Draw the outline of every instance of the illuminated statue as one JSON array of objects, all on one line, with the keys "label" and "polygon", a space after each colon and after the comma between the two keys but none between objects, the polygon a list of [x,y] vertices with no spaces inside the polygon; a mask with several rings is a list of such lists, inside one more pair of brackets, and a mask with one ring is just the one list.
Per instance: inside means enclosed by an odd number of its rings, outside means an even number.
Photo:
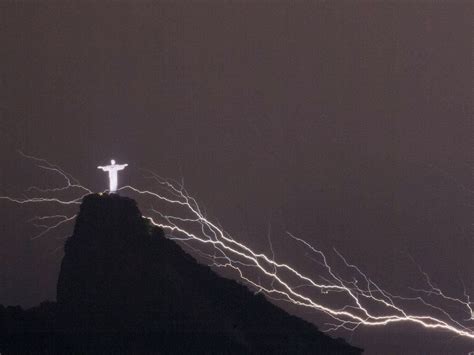
[{"label": "illuminated statue", "polygon": [[108,171],[109,175],[109,192],[111,193],[116,192],[118,183],[117,172],[117,171],[122,170],[127,166],[128,166],[128,164],[124,164],[118,165],[115,164],[115,160],[111,160],[111,165],[105,166],[98,166],[98,169],[102,169],[104,171]]}]

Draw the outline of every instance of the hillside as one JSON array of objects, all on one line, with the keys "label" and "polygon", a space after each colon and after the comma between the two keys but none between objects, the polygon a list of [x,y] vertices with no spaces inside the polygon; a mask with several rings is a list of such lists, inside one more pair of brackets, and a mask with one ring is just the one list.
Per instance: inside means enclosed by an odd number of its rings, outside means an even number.
[{"label": "hillside", "polygon": [[80,208],[73,234],[67,241],[57,286],[57,302],[46,302],[32,309],[24,310],[18,307],[0,307],[0,350],[1,354],[18,353],[129,353],[258,354],[358,354],[363,352],[339,339],[335,340],[319,331],[315,326],[289,314],[266,300],[263,295],[255,295],[238,282],[221,277],[206,266],[200,264],[173,241],[167,239],[161,229],[151,226],[141,214],[134,200],[116,195],[94,194],[85,197]]}]

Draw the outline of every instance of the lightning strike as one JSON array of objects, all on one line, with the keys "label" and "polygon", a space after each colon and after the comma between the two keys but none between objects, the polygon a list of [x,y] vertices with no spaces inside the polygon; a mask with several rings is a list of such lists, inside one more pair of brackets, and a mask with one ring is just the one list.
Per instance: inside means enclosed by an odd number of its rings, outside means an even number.
[{"label": "lightning strike", "polygon": [[[308,257],[324,270],[314,278],[300,271],[294,266],[275,260],[275,254],[270,240],[271,257],[261,252],[257,252],[233,237],[219,225],[206,216],[196,200],[187,192],[182,183],[165,179],[152,172],[148,172],[151,178],[158,186],[160,192],[140,189],[129,185],[116,189],[116,180],[110,179],[110,192],[123,191],[153,200],[153,204],[159,204],[161,211],[172,210],[174,214],[165,214],[154,207],[148,209],[148,215],[144,216],[150,223],[167,231],[166,237],[182,244],[202,259],[207,260],[209,265],[217,269],[229,269],[235,272],[239,279],[255,290],[278,302],[284,302],[323,313],[332,320],[326,324],[328,332],[340,329],[353,331],[362,326],[372,327],[400,323],[412,323],[427,329],[440,329],[465,338],[474,339],[474,304],[465,290],[461,298],[451,296],[436,286],[425,272],[420,269],[426,281],[425,287],[409,288],[418,295],[407,297],[393,294],[384,289],[371,279],[357,266],[348,262],[344,256],[334,249],[334,253],[344,265],[346,273],[350,272],[350,277],[343,277],[328,261],[324,253],[306,241],[288,232],[286,237],[305,248]],[[35,197],[14,198],[7,196],[0,196],[0,198],[18,204],[54,204],[60,206],[79,205],[83,197],[92,192],[59,167],[44,160],[22,154],[23,156],[36,162],[38,167],[59,175],[64,179],[66,185],[56,188],[31,187],[26,191],[43,194]],[[75,219],[76,215],[58,215],[38,216],[30,220],[45,230],[33,238],[38,238]],[[65,190],[77,194],[69,199],[57,198],[56,194]],[[460,307],[467,316],[463,319],[457,319],[452,310],[455,307]],[[121,167],[103,171],[121,170],[127,165],[111,165]],[[449,307],[442,307],[440,303],[449,304]],[[415,305],[418,311],[410,311]]]}]

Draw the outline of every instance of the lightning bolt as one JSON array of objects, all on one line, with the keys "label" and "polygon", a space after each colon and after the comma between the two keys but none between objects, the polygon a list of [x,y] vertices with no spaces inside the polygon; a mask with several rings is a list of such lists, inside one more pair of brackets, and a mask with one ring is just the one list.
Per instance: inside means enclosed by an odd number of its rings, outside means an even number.
[{"label": "lightning bolt", "polygon": [[[208,218],[198,203],[179,182],[163,178],[151,171],[147,171],[147,178],[152,179],[158,188],[152,191],[128,185],[118,189],[152,202],[145,217],[151,224],[166,230],[166,237],[182,244],[214,268],[233,270],[239,279],[255,290],[278,302],[287,302],[302,308],[315,310],[328,316],[332,320],[326,323],[327,331],[342,329],[353,331],[361,326],[373,327],[399,323],[411,323],[429,329],[440,329],[468,339],[474,339],[474,305],[465,289],[461,298],[450,295],[436,286],[427,273],[419,269],[424,278],[424,286],[410,289],[416,296],[400,296],[383,289],[357,266],[351,263],[334,248],[334,253],[343,265],[343,271],[338,271],[329,263],[325,253],[301,238],[287,231],[286,236],[305,250],[308,256],[320,270],[316,277],[312,277],[289,264],[275,260],[273,246],[270,241],[271,257],[255,250],[236,239],[217,223]],[[53,188],[30,187],[26,192],[37,195],[18,198],[4,196],[0,198],[18,204],[54,204],[62,207],[80,204],[83,197],[92,192],[59,167],[43,159],[21,154],[36,163],[38,167],[60,176],[65,182],[64,186]],[[36,216],[31,221],[44,230],[33,238],[38,238],[74,220],[77,215],[59,215]],[[56,195],[67,191],[75,195],[67,200]],[[453,309],[464,312],[465,316],[461,319],[455,315]],[[159,211],[171,211],[167,215]]]}]

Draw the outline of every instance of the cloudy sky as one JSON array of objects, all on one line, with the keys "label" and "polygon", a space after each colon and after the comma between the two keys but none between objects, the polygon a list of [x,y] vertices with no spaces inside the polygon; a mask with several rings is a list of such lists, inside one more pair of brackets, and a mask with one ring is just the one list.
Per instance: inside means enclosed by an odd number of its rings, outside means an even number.
[{"label": "cloudy sky", "polygon": [[[387,288],[399,292],[422,281],[412,258],[443,288],[461,297],[464,285],[474,295],[472,210],[473,206],[472,158],[472,6],[467,2],[361,2],[298,2],[191,2],[178,4],[145,2],[69,3],[4,1],[0,6],[0,194],[18,195],[31,184],[57,184],[16,153],[18,149],[57,163],[97,192],[106,188],[105,175],[95,168],[113,158],[129,164],[121,182],[134,184],[142,179],[140,168],[151,168],[163,176],[182,179],[214,219],[241,240],[258,249],[268,251],[267,231],[270,225],[276,255],[289,261],[302,258],[284,235],[287,230],[331,252],[333,246]],[[0,304],[34,305],[47,298],[54,299],[61,251],[54,251],[71,231],[66,228],[56,236],[30,241],[33,230],[22,222],[39,213],[0,200]],[[373,353],[388,348],[397,353],[472,351],[473,344],[447,334],[414,328],[390,327],[338,334]],[[318,314],[289,309],[318,324]]]}]

